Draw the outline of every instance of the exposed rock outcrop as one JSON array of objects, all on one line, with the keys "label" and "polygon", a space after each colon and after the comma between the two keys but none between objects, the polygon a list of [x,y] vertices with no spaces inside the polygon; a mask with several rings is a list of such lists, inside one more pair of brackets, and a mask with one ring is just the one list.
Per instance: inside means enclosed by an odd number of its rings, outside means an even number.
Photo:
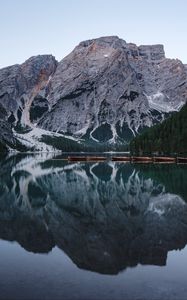
[{"label": "exposed rock outcrop", "polygon": [[0,152],[4,152],[8,151],[8,147],[13,148],[17,147],[16,146],[16,141],[13,135],[12,129],[10,124],[8,123],[7,118],[7,114],[5,110],[0,103]]},{"label": "exposed rock outcrop", "polygon": [[9,122],[15,125],[21,124],[21,126],[30,125],[31,122],[30,117],[30,108],[34,99],[39,96],[45,98],[46,90],[47,85],[51,77],[54,73],[56,69],[57,63],[54,57],[50,55],[40,55],[35,57],[32,57],[20,65],[14,65],[0,70],[0,102],[6,111],[9,117]]},{"label": "exposed rock outcrop", "polygon": [[40,55],[29,59],[21,65],[15,65],[0,70],[0,103],[6,111],[8,120],[16,129],[22,127],[39,127],[46,130],[71,135],[76,138],[97,142],[122,143],[128,142],[145,128],[162,121],[174,111],[179,111],[187,99],[187,77],[186,66],[176,59],[166,59],[163,45],[139,46],[126,42],[116,36],[109,36],[82,42],[66,57],[59,64],[52,55]]},{"label": "exposed rock outcrop", "polygon": [[114,142],[120,138],[127,141],[143,129],[163,120],[169,113],[175,110],[179,110],[187,98],[187,78],[184,65],[178,60],[174,60],[165,58],[164,50],[162,45],[144,46],[139,47],[134,44],[129,44],[115,36],[113,37],[105,37],[80,43],[74,50],[74,51],[60,62],[53,77],[50,82],[48,98],[49,104],[51,108],[50,112],[39,122],[39,126],[52,130],[89,138],[99,141],[109,140]]}]

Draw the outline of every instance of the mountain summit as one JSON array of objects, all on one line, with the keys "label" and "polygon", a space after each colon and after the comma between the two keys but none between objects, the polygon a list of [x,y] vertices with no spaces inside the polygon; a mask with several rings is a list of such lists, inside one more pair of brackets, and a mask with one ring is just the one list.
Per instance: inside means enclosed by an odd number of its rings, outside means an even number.
[{"label": "mountain summit", "polygon": [[6,111],[7,117],[7,122],[11,124],[14,129],[28,127],[32,129],[40,128],[55,133],[72,136],[73,138],[87,141],[111,143],[127,143],[145,128],[161,122],[174,111],[178,111],[183,106],[187,99],[187,76],[186,67],[179,59],[166,59],[163,45],[149,45],[139,46],[125,41],[115,36],[109,36],[82,42],[67,56],[58,63],[52,55],[42,55],[31,58],[21,65],[16,65],[0,70],[0,103]]}]

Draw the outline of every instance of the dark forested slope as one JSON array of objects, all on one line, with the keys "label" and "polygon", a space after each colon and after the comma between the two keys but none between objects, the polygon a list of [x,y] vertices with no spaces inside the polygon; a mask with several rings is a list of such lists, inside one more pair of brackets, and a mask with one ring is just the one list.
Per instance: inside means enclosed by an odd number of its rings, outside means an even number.
[{"label": "dark forested slope", "polygon": [[180,111],[175,113],[161,124],[154,126],[148,129],[142,134],[131,141],[130,146],[131,152],[140,154],[144,153],[148,153],[148,154],[156,152],[160,154],[169,154],[174,153],[183,154],[187,154],[187,103]]}]

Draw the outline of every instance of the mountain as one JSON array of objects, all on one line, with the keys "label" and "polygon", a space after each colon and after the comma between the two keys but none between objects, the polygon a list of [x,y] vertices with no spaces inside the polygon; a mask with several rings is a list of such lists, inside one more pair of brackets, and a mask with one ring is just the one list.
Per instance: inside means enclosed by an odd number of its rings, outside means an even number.
[{"label": "mountain", "polygon": [[145,153],[159,153],[163,154],[170,153],[184,154],[187,155],[187,104],[185,104],[183,108],[178,112],[174,114],[162,123],[154,126],[148,129],[142,134],[133,139],[130,144],[131,152],[140,154]]},{"label": "mountain", "polygon": [[3,152],[8,150],[8,144],[9,146],[9,147],[13,147],[16,145],[16,141],[13,135],[10,124],[8,122],[6,119],[7,118],[7,114],[5,110],[0,103],[0,152]]},{"label": "mountain", "polygon": [[6,111],[6,121],[12,126],[14,136],[22,143],[31,149],[36,149],[34,145],[37,144],[37,150],[48,149],[41,140],[43,136],[56,134],[56,137],[71,137],[77,142],[83,141],[90,144],[128,144],[131,139],[148,127],[161,122],[175,111],[179,111],[186,101],[187,97],[187,68],[179,59],[169,59],[165,57],[163,45],[139,46],[126,42],[116,36],[109,36],[82,42],[66,57],[58,63],[52,55],[41,55],[32,57],[22,64],[0,69],[0,103]]},{"label": "mountain", "polygon": [[53,56],[49,55],[41,55],[34,57],[32,57],[20,65],[14,65],[0,70],[0,102],[8,114],[9,119],[7,120],[11,123],[16,126],[31,126],[31,120],[34,120],[32,107],[33,101],[37,107],[38,105],[38,112],[40,115],[39,108],[40,106],[45,112],[46,105],[41,100],[41,104],[39,100],[45,93],[50,76],[52,76],[56,70],[57,62]]},{"label": "mountain", "polygon": [[171,60],[165,58],[163,46],[159,45],[138,47],[133,44],[128,44],[117,37],[106,37],[80,43],[73,52],[60,62],[54,75],[50,82],[50,86],[48,100],[52,109],[39,121],[39,126],[46,129],[71,134],[89,139],[93,139],[100,142],[105,141],[115,142],[120,139],[127,142],[143,129],[163,120],[170,112],[180,109],[186,100],[187,94],[187,79],[184,65],[178,60]]}]

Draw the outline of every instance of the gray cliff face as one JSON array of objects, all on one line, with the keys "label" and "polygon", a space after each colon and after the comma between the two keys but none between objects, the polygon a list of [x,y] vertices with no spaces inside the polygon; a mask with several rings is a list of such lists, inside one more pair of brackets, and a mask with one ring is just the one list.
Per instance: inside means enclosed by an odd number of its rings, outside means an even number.
[{"label": "gray cliff face", "polygon": [[0,103],[0,151],[7,151],[7,146],[14,147],[16,144],[15,138],[14,138],[11,126],[6,119],[7,115],[5,110]]},{"label": "gray cliff face", "polygon": [[179,60],[174,60],[165,58],[164,50],[162,45],[144,46],[139,47],[134,44],[129,44],[115,36],[101,38],[80,43],[70,54],[59,63],[55,73],[49,84],[49,93],[47,97],[50,106],[50,110],[40,121],[38,125],[45,129],[71,134],[82,137],[89,138],[99,141],[108,141],[115,142],[120,138],[127,141],[143,129],[163,120],[172,111],[179,110],[187,98],[187,79],[185,67]]},{"label": "gray cliff face", "polygon": [[30,125],[30,108],[32,103],[35,99],[39,95],[45,96],[47,84],[50,78],[54,74],[57,64],[57,63],[54,57],[50,55],[40,55],[35,57],[32,57],[20,65],[14,65],[0,70],[0,102],[6,111],[9,118],[9,122],[15,125],[20,124],[23,126]]},{"label": "gray cliff face", "polygon": [[0,70],[0,103],[6,112],[6,120],[17,130],[23,127],[38,128],[54,132],[71,135],[76,138],[110,143],[127,142],[144,129],[162,121],[174,111],[180,110],[187,98],[187,68],[181,61],[165,58],[163,45],[141,46],[126,42],[116,36],[109,36],[82,42],[66,57],[59,64],[52,55],[40,55],[29,59],[21,65],[15,65]]}]

